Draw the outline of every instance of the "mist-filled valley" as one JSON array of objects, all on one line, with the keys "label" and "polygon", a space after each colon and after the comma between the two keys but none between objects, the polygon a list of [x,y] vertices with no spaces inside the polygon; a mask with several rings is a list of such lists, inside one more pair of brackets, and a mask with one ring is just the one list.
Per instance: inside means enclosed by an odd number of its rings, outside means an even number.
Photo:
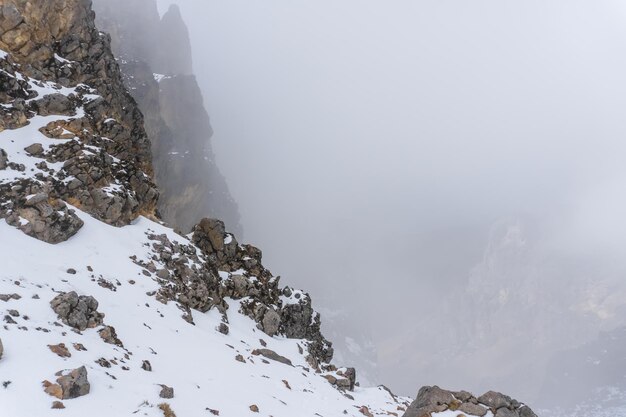
[{"label": "mist-filled valley", "polygon": [[[626,8],[618,1],[494,2],[429,1],[201,2],[180,0],[178,4],[190,31],[195,69],[215,131],[213,142],[217,160],[240,207],[246,239],[262,246],[267,263],[287,281],[309,289],[323,313],[326,331],[336,335],[335,346],[345,360],[365,369],[373,383],[384,383],[406,395],[414,395],[415,387],[426,382],[478,390],[500,387],[546,406],[568,405],[592,395],[592,389],[624,384],[607,373],[569,380],[557,364],[564,354],[625,325],[624,180],[626,85],[623,81]],[[582,354],[572,367],[598,360],[597,368],[617,366]],[[163,13],[171,1],[159,2]]]},{"label": "mist-filled valley", "polygon": [[626,140],[626,5],[617,0],[500,1],[496,0],[263,0],[0,0],[0,318],[0,415],[12,417],[141,415],[151,417],[218,415],[397,417],[626,417]]}]

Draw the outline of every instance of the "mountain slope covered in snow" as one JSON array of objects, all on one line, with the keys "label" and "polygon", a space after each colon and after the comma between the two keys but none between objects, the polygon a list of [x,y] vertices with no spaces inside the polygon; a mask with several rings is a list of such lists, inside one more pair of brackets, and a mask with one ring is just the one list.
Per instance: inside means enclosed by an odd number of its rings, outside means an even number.
[{"label": "mountain slope covered in snow", "polygon": [[186,237],[176,233],[159,220],[156,210],[158,190],[154,184],[150,148],[139,109],[125,88],[107,36],[96,29],[90,0],[32,1],[6,0],[0,8],[0,266],[0,383],[0,415],[14,417],[58,415],[73,416],[245,416],[376,416],[437,417],[467,415],[506,417],[534,417],[528,406],[493,391],[477,398],[468,393],[443,391],[437,387],[423,387],[415,401],[396,396],[384,387],[360,388],[355,369],[332,365],[333,345],[320,333],[321,320],[306,292],[279,285],[281,281],[262,265],[262,251],[250,245],[240,244],[219,220],[204,218]]}]

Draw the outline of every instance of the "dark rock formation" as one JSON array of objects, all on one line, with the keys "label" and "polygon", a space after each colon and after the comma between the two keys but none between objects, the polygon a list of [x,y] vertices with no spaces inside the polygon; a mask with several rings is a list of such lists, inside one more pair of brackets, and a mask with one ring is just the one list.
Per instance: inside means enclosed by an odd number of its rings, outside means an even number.
[{"label": "dark rock formation", "polygon": [[[2,87],[0,94],[0,132],[25,126],[35,116],[52,116],[51,121],[39,131],[50,139],[65,139],[46,148],[38,142],[24,144],[29,154],[41,159],[31,177],[21,178],[18,174],[26,170],[25,165],[9,162],[3,150],[0,163],[2,168],[15,171],[14,179],[0,183],[0,216],[32,236],[50,243],[66,240],[82,226],[82,222],[60,200],[67,202],[110,224],[120,226],[128,224],[139,215],[155,215],[158,192],[150,177],[153,173],[150,143],[143,128],[143,117],[134,100],[125,89],[119,68],[110,50],[108,38],[95,28],[93,13],[88,0],[32,1],[5,0],[0,8],[2,30],[0,48],[9,54],[0,59],[0,75]],[[39,195],[36,205],[28,196]],[[62,167],[52,168],[56,163],[62,163]],[[46,19],[53,14],[56,19]]]},{"label": "dark rock formation", "polygon": [[[161,302],[176,301],[186,310],[185,319],[193,323],[193,310],[205,312],[214,307],[225,315],[228,307],[227,298],[241,300],[241,312],[256,321],[259,329],[270,335],[283,335],[287,337],[305,339],[310,357],[315,366],[329,362],[333,353],[332,345],[322,336],[320,315],[313,310],[310,297],[302,292],[279,287],[279,279],[263,266],[261,250],[250,245],[240,245],[232,234],[226,232],[223,222],[213,219],[203,219],[193,230],[190,245],[174,242],[164,235],[148,235],[152,243],[153,261],[164,266],[161,270],[141,261],[135,261],[160,283],[161,287],[155,295]],[[223,322],[220,331],[227,333],[229,328]]]},{"label": "dark rock formation", "polygon": [[103,321],[104,314],[97,312],[98,304],[96,299],[90,296],[79,296],[75,291],[67,293],[62,293],[55,297],[50,303],[52,308],[62,321],[66,324],[80,331],[100,325]]},{"label": "dark rock formation", "polygon": [[492,391],[490,391],[477,398],[465,391],[455,392],[442,389],[437,386],[425,386],[419,390],[417,397],[404,413],[403,417],[431,417],[432,414],[442,412],[447,410],[456,411],[461,415],[476,416],[482,417],[491,411],[495,417],[537,417],[535,413],[527,406],[503,394]]},{"label": "dark rock formation", "polygon": [[186,232],[203,217],[208,216],[223,219],[231,230],[241,236],[238,208],[229,191],[226,183],[216,164],[210,141],[212,130],[200,90],[191,68],[191,49],[186,27],[176,6],[172,6],[162,19],[158,17],[155,0],[96,0],[94,6],[97,13],[98,24],[101,29],[111,34],[113,47],[119,60],[126,84],[137,101],[145,117],[146,130],[152,143],[156,181],[161,190],[159,210],[163,219],[174,227]]}]

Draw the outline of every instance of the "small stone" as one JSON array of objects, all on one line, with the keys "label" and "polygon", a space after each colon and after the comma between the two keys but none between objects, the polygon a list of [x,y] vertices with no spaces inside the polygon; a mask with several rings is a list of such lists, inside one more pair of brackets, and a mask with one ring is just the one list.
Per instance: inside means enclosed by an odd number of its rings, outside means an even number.
[{"label": "small stone", "polygon": [[150,372],[152,371],[152,367],[150,361],[146,360],[143,360],[142,363],[142,369],[148,372]]},{"label": "small stone", "polygon": [[71,357],[71,354],[63,342],[59,344],[55,345],[48,345],[49,349],[54,353],[61,357],[68,358],[66,357]]},{"label": "small stone", "polygon": [[43,148],[42,144],[38,143],[35,143],[23,149],[31,155],[37,156],[43,154]]},{"label": "small stone", "polygon": [[111,366],[111,362],[110,362],[104,358],[100,358],[94,362],[98,364],[102,367],[106,368],[110,368]]},{"label": "small stone", "polygon": [[241,354],[237,354],[239,355],[236,355],[235,360],[236,360],[242,363],[246,363],[245,359],[244,358]]},{"label": "small stone", "polygon": [[65,408],[64,404],[60,401],[54,401],[52,404],[51,408],[54,409],[63,409]]},{"label": "small stone", "polygon": [[370,411],[368,407],[364,406],[362,406],[359,410],[360,413],[367,417],[374,417],[372,413]]},{"label": "small stone", "polygon": [[162,388],[159,394],[160,397],[166,399],[170,399],[174,397],[174,390],[173,388],[163,384],[160,384],[161,388]]},{"label": "small stone", "polygon": [[74,343],[73,346],[75,350],[80,351],[87,351],[87,350],[83,344],[79,343]]},{"label": "small stone", "polygon": [[110,326],[106,326],[98,331],[99,334],[103,340],[107,343],[115,345],[119,347],[124,347],[122,341],[118,338],[114,327]]},{"label": "small stone", "polygon": [[259,408],[258,406],[253,404],[254,405],[250,405],[249,409],[253,412],[257,413],[259,412]]},{"label": "small stone", "polygon": [[20,315],[18,310],[15,310],[11,309],[13,310],[8,310],[9,315],[11,315],[13,317],[19,317]]},{"label": "small stone", "polygon": [[253,356],[254,355],[259,356],[259,355],[272,360],[291,366],[293,366],[291,360],[285,357],[280,355],[273,351],[269,349],[256,349],[252,351]]},{"label": "small stone", "polygon": [[224,323],[220,323],[220,324],[217,328],[217,330],[221,333],[225,335],[228,335],[229,333],[229,326]]},{"label": "small stone", "polygon": [[72,268],[68,268],[70,269],[66,269],[68,270],[66,272],[69,274],[74,275],[78,272],[74,269]]}]

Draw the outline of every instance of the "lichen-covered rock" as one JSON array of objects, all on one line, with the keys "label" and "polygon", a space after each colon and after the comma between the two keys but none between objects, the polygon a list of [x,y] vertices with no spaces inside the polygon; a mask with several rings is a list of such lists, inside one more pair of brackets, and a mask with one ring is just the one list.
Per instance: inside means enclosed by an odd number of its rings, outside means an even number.
[{"label": "lichen-covered rock", "polygon": [[74,291],[67,293],[62,293],[55,297],[50,303],[52,308],[64,323],[80,331],[100,325],[103,321],[104,314],[97,312],[98,302],[93,296],[80,296]]},{"label": "lichen-covered rock", "polygon": [[449,391],[442,389],[437,386],[425,386],[420,389],[416,398],[407,409],[403,417],[430,417],[432,413],[436,413],[448,410],[454,411],[460,414],[470,416],[476,416],[483,417],[490,411],[496,417],[536,417],[533,411],[527,406],[503,394],[492,391],[490,391],[477,398],[465,391],[457,392]]}]

